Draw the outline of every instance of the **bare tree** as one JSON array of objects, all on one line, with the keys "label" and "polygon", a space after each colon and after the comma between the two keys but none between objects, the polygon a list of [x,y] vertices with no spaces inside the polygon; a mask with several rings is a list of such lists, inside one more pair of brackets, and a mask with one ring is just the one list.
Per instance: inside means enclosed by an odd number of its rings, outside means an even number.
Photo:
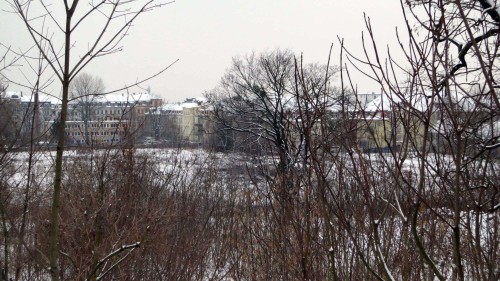
[{"label": "bare tree", "polygon": [[[498,174],[498,99],[496,89],[498,42],[497,5],[491,1],[402,1],[402,14],[407,21],[406,34],[398,33],[403,59],[396,59],[390,51],[386,58],[381,54],[369,18],[366,16],[367,34],[364,38],[365,57],[355,57],[340,39],[342,64],[340,94],[333,99],[329,94],[327,78],[315,80],[308,77],[308,68],[294,61],[290,71],[274,71],[291,80],[283,83],[276,79],[283,90],[280,96],[265,84],[265,68],[259,66],[259,55],[236,61],[225,77],[214,101],[216,118],[233,140],[243,139],[267,151],[268,158],[262,157],[243,168],[248,174],[249,191],[237,207],[245,209],[234,214],[242,227],[234,229],[242,243],[232,244],[239,263],[229,260],[240,278],[259,279],[308,279],[445,280],[449,275],[455,280],[498,280],[498,265],[493,262],[498,256],[499,219]],[[353,66],[379,83],[380,96],[367,105],[362,103],[349,74]]]},{"label": "bare tree", "polygon": [[[9,1],[12,10],[18,14],[38,51],[43,59],[49,64],[54,75],[61,85],[62,93],[62,102],[59,122],[52,202],[49,248],[47,255],[52,280],[59,280],[60,276],[59,261],[59,221],[61,198],[63,170],[63,157],[65,138],[64,132],[68,113],[68,106],[71,82],[93,59],[119,51],[121,41],[137,18],[144,13],[162,4],[151,1],[117,1],[111,2],[103,1],[85,6],[78,0],[61,2],[57,5],[44,1],[35,4],[16,0]],[[86,43],[87,49],[78,54],[74,44],[74,39],[84,24],[94,21],[94,17],[100,17],[100,27],[95,28],[95,36]],[[53,36],[53,32],[57,32],[57,36]]]},{"label": "bare tree", "polygon": [[248,176],[252,184],[246,201],[241,202],[246,211],[238,217],[242,225],[241,229],[235,230],[252,246],[236,245],[235,250],[242,258],[243,265],[233,265],[240,270],[241,278],[297,280],[323,279],[327,276],[323,272],[328,247],[322,247],[322,243],[316,239],[320,230],[320,223],[314,200],[316,183],[310,172],[310,151],[316,152],[320,149],[324,149],[321,139],[320,124],[327,121],[328,108],[333,105],[335,98],[335,91],[331,84],[335,69],[328,66],[310,65],[303,66],[302,57],[295,57],[290,51],[277,51],[249,56],[241,60],[235,59],[233,65],[222,79],[221,87],[213,92],[209,97],[214,107],[214,121],[234,143],[255,150],[259,156],[253,162],[254,168],[247,168]]},{"label": "bare tree", "polygon": [[[287,121],[286,111],[290,109],[292,101],[291,91],[293,86],[292,82],[294,62],[294,55],[289,51],[276,51],[259,55],[253,54],[243,59],[234,59],[232,67],[222,79],[221,87],[212,98],[214,106],[214,117],[227,128],[247,135],[248,139],[247,144],[251,144],[258,150],[265,150],[270,143],[282,152],[282,165],[284,169],[291,161],[286,145],[286,133]],[[241,138],[240,142],[246,140]]]},{"label": "bare tree", "polygon": [[[301,57],[297,62],[294,54],[287,50],[283,51],[278,49],[272,52],[250,55],[242,59],[234,59],[233,64],[221,81],[221,86],[209,95],[214,110],[213,114],[215,122],[223,126],[223,129],[234,131],[240,134],[237,145],[248,145],[257,151],[272,150],[278,154],[280,161],[279,166],[281,170],[287,171],[301,152],[299,147],[290,147],[291,143],[301,143],[300,134],[293,132],[297,125],[297,110],[311,110],[320,103],[324,104],[331,103],[333,94],[330,84],[331,76],[337,72],[325,66],[310,65],[303,67]],[[303,80],[304,88],[298,88],[299,75]],[[314,100],[316,103],[308,103],[306,99]]]},{"label": "bare tree", "polygon": [[99,98],[100,95],[104,93],[105,88],[102,79],[96,76],[93,76],[87,73],[81,73],[73,80],[70,86],[70,97],[72,100],[70,102],[72,106],[70,115],[74,116],[78,116],[78,119],[83,121],[84,125],[84,129],[83,133],[87,144],[89,145],[91,141],[89,134],[89,121],[95,121],[95,110],[97,110],[95,101]]},{"label": "bare tree", "polygon": [[[379,279],[434,279],[445,280],[448,275],[455,280],[493,280],[498,278],[498,267],[491,262],[498,257],[498,245],[491,242],[498,238],[498,202],[497,189],[494,183],[498,182],[497,163],[493,159],[499,131],[494,127],[498,120],[498,98],[496,90],[498,42],[498,9],[495,1],[402,1],[402,11],[407,23],[407,34],[398,33],[404,60],[395,58],[390,51],[385,60],[375,42],[375,33],[367,16],[367,33],[364,57],[356,57],[342,44],[344,55],[359,69],[380,84],[381,98],[375,108],[362,110],[357,115],[354,130],[358,136],[368,136],[378,149],[368,157],[352,157],[362,152],[358,146],[346,142],[342,143],[351,154],[348,161],[339,162],[338,167],[348,165],[355,171],[349,176],[344,176],[342,182],[359,195],[343,203],[365,205],[364,212],[355,220],[341,208],[344,204],[332,198],[335,205],[327,205],[346,231],[357,253],[370,274]],[[388,239],[397,239],[402,242],[399,247],[384,243]],[[330,187],[331,193],[342,199],[342,192]],[[346,74],[344,81],[348,86],[353,83]],[[396,262],[395,254],[403,256],[401,263]],[[348,73],[350,64],[346,64],[343,73]],[[419,258],[423,263],[415,263]]]},{"label": "bare tree", "polygon": [[105,88],[102,79],[96,76],[86,73],[81,73],[73,80],[70,86],[70,99],[84,99],[90,101],[94,98],[104,93]]}]

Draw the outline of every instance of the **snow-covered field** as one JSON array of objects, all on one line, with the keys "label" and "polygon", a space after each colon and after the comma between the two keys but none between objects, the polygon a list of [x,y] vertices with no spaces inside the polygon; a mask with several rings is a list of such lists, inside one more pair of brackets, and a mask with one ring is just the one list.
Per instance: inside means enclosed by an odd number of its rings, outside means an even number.
[{"label": "snow-covered field", "polygon": [[[421,261],[411,233],[414,199],[419,197],[425,204],[418,210],[417,227],[421,240],[444,275],[449,276],[453,271],[453,227],[455,211],[452,204],[453,176],[457,169],[453,158],[449,155],[431,154],[425,159],[414,157],[398,160],[387,154],[338,155],[325,162],[326,195],[323,199],[317,186],[320,178],[311,173],[311,163],[298,163],[293,166],[293,183],[297,185],[296,198],[288,214],[289,226],[276,224],[281,218],[281,199],[273,183],[279,159],[269,156],[252,156],[234,153],[215,153],[200,149],[158,149],[146,148],[129,150],[71,150],[64,153],[65,169],[64,182],[75,183],[76,172],[93,174],[100,167],[109,167],[111,175],[128,176],[115,171],[130,164],[140,180],[151,180],[151,186],[162,187],[154,190],[171,192],[159,212],[173,212],[161,218],[169,222],[163,244],[176,243],[188,236],[191,241],[182,247],[190,247],[190,255],[203,250],[205,255],[201,280],[239,280],[234,270],[247,270],[260,261],[259,268],[264,268],[279,256],[269,256],[272,251],[287,250],[290,259],[306,246],[317,256],[319,267],[328,267],[330,254],[340,271],[347,272],[359,270],[357,257],[363,257],[370,266],[385,270],[397,280],[406,273],[403,265]],[[31,155],[26,152],[11,153],[0,162],[3,183],[10,187],[14,198],[21,198],[29,183],[31,192],[38,191],[38,197],[49,202],[52,182],[55,151],[42,151]],[[495,241],[498,237],[499,220],[498,213],[490,213],[466,205],[458,214],[464,253],[479,249],[486,251],[499,251]],[[475,160],[467,162],[462,180],[466,184],[488,182],[492,186],[498,186],[498,162]],[[463,188],[463,202],[488,203],[486,193],[470,193]],[[71,211],[70,220],[85,219],[87,210],[84,203],[79,202],[79,207]],[[471,271],[480,258],[466,256],[463,263],[467,269],[466,276],[473,278]],[[425,172],[425,190],[416,189],[422,165]],[[82,192],[76,199],[92,202],[92,192]],[[305,234],[312,243],[304,246],[301,240]],[[147,216],[140,214],[133,222],[147,220]],[[185,231],[184,221],[192,224],[193,230]],[[149,192],[140,200],[154,200]],[[287,244],[280,245],[280,234],[287,239]],[[429,270],[422,264],[418,276]],[[179,259],[185,259],[181,250]],[[129,229],[119,229],[120,234]],[[172,226],[177,232],[169,232]]]}]

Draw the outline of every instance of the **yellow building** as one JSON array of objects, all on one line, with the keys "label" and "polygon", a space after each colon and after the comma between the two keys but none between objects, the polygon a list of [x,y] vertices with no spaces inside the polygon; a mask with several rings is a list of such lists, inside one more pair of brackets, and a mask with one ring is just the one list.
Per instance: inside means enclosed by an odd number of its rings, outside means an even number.
[{"label": "yellow building", "polygon": [[208,120],[207,119],[206,108],[200,103],[187,102],[182,104],[183,109],[182,110],[180,129],[180,133],[182,137],[182,140],[187,141],[192,143],[196,143],[203,144],[206,140],[206,135],[205,133]]},{"label": "yellow building", "polygon": [[369,102],[360,110],[356,112],[357,132],[356,134],[359,146],[363,151],[368,152],[399,151],[403,145],[407,145],[411,148],[419,148],[423,141],[423,124],[415,113],[427,110],[426,99],[424,95],[415,95],[403,100],[400,96],[390,96],[387,94],[383,94]]}]

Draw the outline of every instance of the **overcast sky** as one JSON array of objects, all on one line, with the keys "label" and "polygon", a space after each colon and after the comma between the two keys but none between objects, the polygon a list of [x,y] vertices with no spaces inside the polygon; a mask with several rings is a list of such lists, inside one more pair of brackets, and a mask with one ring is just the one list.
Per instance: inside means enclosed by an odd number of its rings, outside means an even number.
[{"label": "overcast sky", "polygon": [[[98,59],[88,66],[86,72],[100,76],[109,90],[123,86],[155,72],[179,58],[178,62],[162,75],[143,85],[151,87],[152,91],[169,101],[180,101],[187,97],[202,96],[203,92],[215,87],[226,70],[230,65],[232,57],[278,48],[291,50],[298,54],[303,53],[306,62],[326,63],[330,46],[334,42],[333,62],[338,63],[339,46],[337,36],[344,38],[347,45],[356,53],[361,54],[361,32],[365,30],[363,12],[370,16],[376,33],[378,43],[383,47],[395,40],[395,27],[402,24],[399,0],[360,0],[356,1],[344,0],[179,0],[157,10],[143,15],[136,23],[123,43],[125,49],[120,53]],[[17,49],[29,45],[25,30],[17,18],[4,13],[0,17],[0,42]],[[375,85],[356,75],[360,91],[377,90]],[[21,77],[21,75],[10,72],[11,77]],[[11,90],[20,90],[14,85],[10,85]],[[55,5],[59,5],[61,1],[55,1]]]}]

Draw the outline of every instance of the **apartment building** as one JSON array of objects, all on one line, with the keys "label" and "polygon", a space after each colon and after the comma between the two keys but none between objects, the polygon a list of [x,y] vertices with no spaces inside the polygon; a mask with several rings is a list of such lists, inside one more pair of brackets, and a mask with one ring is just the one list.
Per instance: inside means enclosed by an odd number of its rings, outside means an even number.
[{"label": "apartment building", "polygon": [[145,114],[153,108],[157,108],[162,104],[162,100],[147,92],[140,93],[129,93],[98,95],[79,97],[70,102],[66,132],[69,143],[76,144],[87,144],[104,145],[128,141],[135,142],[141,137],[142,128],[145,118]]},{"label": "apartment building", "polygon": [[[88,96],[75,98],[69,102],[68,114],[65,129],[67,143],[71,145],[103,145],[128,141],[136,141],[139,136],[140,129],[143,124],[145,114],[152,108],[159,107],[163,101],[150,93],[144,93],[126,93]],[[0,98],[0,104],[2,108],[2,118],[1,127],[2,139],[11,139],[21,146],[28,144],[32,140],[41,143],[54,143],[59,123],[59,116],[61,108],[61,102],[60,98],[45,94],[28,94],[13,92],[4,92]]]},{"label": "apartment building", "polygon": [[145,115],[144,130],[144,136],[149,139],[153,139],[158,141],[176,144],[179,143],[204,144],[207,140],[207,129],[209,125],[208,116],[208,108],[204,99],[200,98],[189,98],[180,103],[173,103],[165,104],[150,111]]}]

